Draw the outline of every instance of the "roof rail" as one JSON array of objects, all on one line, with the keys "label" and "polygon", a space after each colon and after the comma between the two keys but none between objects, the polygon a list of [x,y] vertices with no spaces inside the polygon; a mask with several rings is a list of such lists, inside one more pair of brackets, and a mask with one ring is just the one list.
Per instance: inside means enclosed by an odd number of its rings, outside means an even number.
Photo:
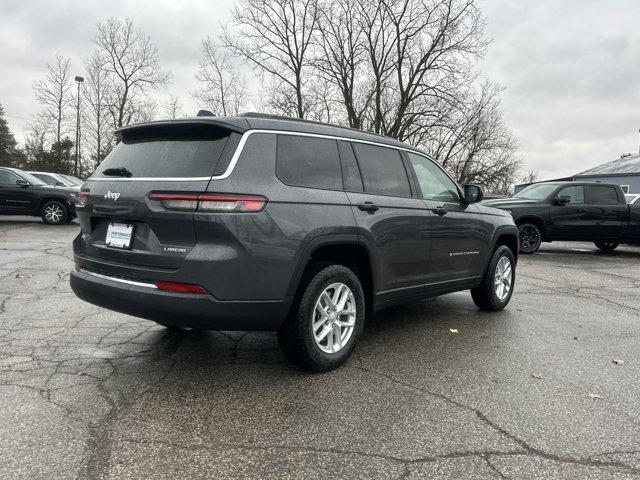
[{"label": "roof rail", "polygon": [[[281,115],[269,114],[257,112],[247,112],[239,114],[240,117],[249,118],[256,118],[276,120],[280,120],[298,122],[303,123],[323,125],[328,125],[328,123],[294,117],[290,117]],[[343,126],[333,124],[338,127],[349,128]]]},{"label": "roof rail", "polygon": [[363,133],[374,136],[386,138],[390,138],[384,135],[372,132],[343,125],[305,119],[301,119],[296,117],[290,117],[279,115],[268,114],[257,112],[243,112],[238,117],[249,118],[279,120],[308,124],[324,126],[329,126],[342,129]]}]

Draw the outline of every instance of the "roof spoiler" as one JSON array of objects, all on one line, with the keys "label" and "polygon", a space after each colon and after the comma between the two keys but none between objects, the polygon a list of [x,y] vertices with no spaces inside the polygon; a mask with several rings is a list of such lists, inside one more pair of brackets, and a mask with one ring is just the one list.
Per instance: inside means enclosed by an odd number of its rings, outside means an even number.
[{"label": "roof spoiler", "polygon": [[124,132],[140,129],[151,128],[160,126],[183,125],[208,125],[226,129],[233,132],[241,134],[249,129],[248,123],[245,127],[239,122],[231,122],[222,117],[201,116],[196,118],[191,118],[171,120],[163,120],[127,125],[115,130],[114,134],[121,134]]}]

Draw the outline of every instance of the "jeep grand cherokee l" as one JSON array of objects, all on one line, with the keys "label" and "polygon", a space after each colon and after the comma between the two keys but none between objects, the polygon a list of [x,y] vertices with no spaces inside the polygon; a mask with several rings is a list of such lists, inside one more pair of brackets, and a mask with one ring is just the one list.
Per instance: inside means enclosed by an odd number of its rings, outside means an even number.
[{"label": "jeep grand cherokee l", "polygon": [[55,225],[67,223],[75,218],[75,204],[77,199],[78,189],[49,186],[38,178],[20,169],[5,167],[0,167],[0,215],[21,215],[40,216],[45,223]]},{"label": "jeep grand cherokee l", "polygon": [[483,192],[476,186],[461,188],[433,161],[418,150],[392,139],[341,127],[254,114],[236,117],[211,117],[146,123],[126,127],[117,132],[120,142],[83,187],[77,209],[82,230],[74,241],[75,270],[70,277],[73,291],[83,300],[120,312],[149,319],[170,328],[277,331],[281,348],[291,361],[309,370],[324,371],[340,366],[355,346],[367,315],[397,303],[469,289],[478,308],[498,311],[507,305],[513,292],[518,244],[517,230],[509,213],[479,205]]}]

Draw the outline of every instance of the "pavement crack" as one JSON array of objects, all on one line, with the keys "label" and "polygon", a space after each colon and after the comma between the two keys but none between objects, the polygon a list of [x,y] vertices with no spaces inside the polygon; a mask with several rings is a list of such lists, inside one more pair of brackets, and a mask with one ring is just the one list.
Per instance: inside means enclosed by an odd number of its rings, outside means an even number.
[{"label": "pavement crack", "polygon": [[[375,374],[401,386],[412,389],[443,400],[457,407],[475,414],[478,419],[486,425],[511,441],[521,448],[520,454],[524,454],[538,457],[562,463],[604,468],[615,468],[635,474],[640,474],[640,469],[619,461],[609,461],[599,460],[595,458],[598,455],[592,455],[588,457],[574,457],[550,453],[538,448],[534,447],[524,440],[511,433],[491,420],[490,418],[478,409],[467,405],[438,392],[433,392],[417,386],[399,380],[391,375],[373,369],[361,367],[344,367],[362,370],[371,374]],[[486,455],[499,455],[502,453],[493,453],[485,452]]]}]

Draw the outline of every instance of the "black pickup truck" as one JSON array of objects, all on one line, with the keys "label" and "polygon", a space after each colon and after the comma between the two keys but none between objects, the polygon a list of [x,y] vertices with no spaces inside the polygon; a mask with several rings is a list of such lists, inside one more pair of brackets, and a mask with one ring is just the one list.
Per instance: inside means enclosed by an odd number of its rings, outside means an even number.
[{"label": "black pickup truck", "polygon": [[598,248],[604,251],[611,251],[621,244],[640,244],[640,205],[628,205],[620,186],[612,184],[572,182],[546,182],[531,185],[509,198],[483,201],[484,205],[503,209],[511,213],[519,231],[520,239],[520,252],[527,254],[537,251],[541,243],[557,240],[570,241],[593,241]]}]

